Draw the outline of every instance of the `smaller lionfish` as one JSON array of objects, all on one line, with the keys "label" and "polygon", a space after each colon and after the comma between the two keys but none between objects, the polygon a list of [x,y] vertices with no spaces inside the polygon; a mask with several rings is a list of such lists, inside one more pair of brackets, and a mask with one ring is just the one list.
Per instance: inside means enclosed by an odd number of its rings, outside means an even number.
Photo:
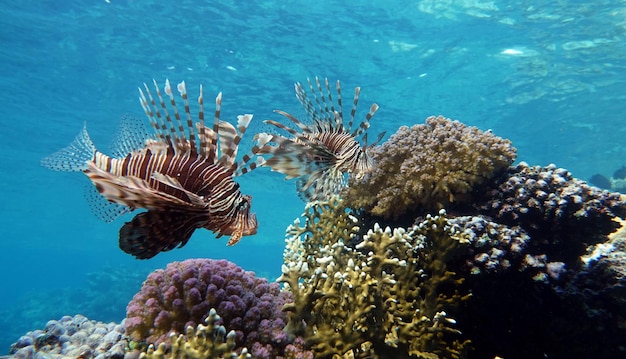
[{"label": "smaller lionfish", "polygon": [[[368,145],[366,132],[370,125],[369,121],[378,109],[378,104],[373,104],[362,122],[353,131],[352,127],[360,94],[360,87],[355,88],[352,108],[349,119],[346,124],[343,113],[340,81],[336,81],[337,99],[337,108],[334,104],[328,79],[324,79],[324,88],[316,76],[314,83],[308,78],[308,86],[312,96],[312,100],[307,94],[302,84],[298,82],[295,86],[296,97],[304,109],[311,123],[307,125],[289,113],[278,110],[274,111],[284,116],[295,124],[299,131],[272,120],[263,121],[291,134],[292,138],[264,133],[259,134],[255,137],[261,147],[260,153],[273,155],[265,161],[265,165],[270,166],[272,170],[285,174],[287,179],[298,178],[296,185],[300,196],[305,202],[322,200],[340,192],[346,184],[346,175],[351,174],[359,179],[373,168],[373,162],[369,154],[369,149],[376,145],[384,135],[384,131],[373,144]],[[356,139],[363,134],[363,145]],[[269,142],[274,144],[264,145]]]},{"label": "smaller lionfish", "polygon": [[205,126],[203,104],[202,86],[200,86],[198,120],[194,126],[184,81],[176,87],[184,104],[184,112],[179,113],[170,82],[166,81],[164,91],[171,105],[166,107],[166,101],[154,79],[156,102],[147,85],[139,89],[140,101],[154,131],[154,136],[149,136],[135,123],[126,123],[117,142],[116,156],[110,157],[98,151],[84,128],[69,146],[42,160],[42,164],[50,169],[62,171],[80,171],[87,175],[105,201],[94,212],[109,222],[121,214],[139,208],[148,210],[138,214],[120,229],[119,245],[122,250],[140,259],[150,258],[161,252],[184,246],[197,228],[205,228],[216,233],[217,237],[231,235],[228,245],[235,245],[243,236],[255,234],[257,230],[256,216],[250,212],[251,197],[240,193],[239,186],[232,178],[246,173],[263,164],[263,158],[248,163],[260,149],[255,146],[237,164],[236,159],[239,143],[253,117],[249,114],[238,116],[237,128],[220,119],[222,93],[218,93],[212,128]]}]

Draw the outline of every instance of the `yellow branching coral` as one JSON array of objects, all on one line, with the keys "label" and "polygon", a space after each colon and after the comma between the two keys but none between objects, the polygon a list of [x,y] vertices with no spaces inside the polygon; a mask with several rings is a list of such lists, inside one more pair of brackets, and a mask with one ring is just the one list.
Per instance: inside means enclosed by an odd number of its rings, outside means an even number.
[{"label": "yellow branching coral", "polygon": [[463,356],[466,343],[458,340],[459,333],[454,327],[455,322],[445,314],[468,296],[454,291],[463,280],[447,269],[447,263],[457,257],[467,246],[467,237],[449,224],[443,211],[439,215],[427,218],[424,222],[408,231],[402,228],[382,228],[376,224],[353,249],[348,244],[358,232],[357,221],[336,197],[330,202],[309,204],[304,214],[304,224],[299,221],[289,227],[283,274],[279,279],[293,292],[294,302],[283,307],[290,319],[286,330],[295,335],[301,335],[309,348],[315,352],[316,358],[366,357],[371,358],[458,358]]},{"label": "yellow branching coral", "polygon": [[171,348],[169,352],[166,343],[161,343],[156,349],[152,344],[148,347],[147,352],[140,355],[140,359],[216,359],[220,358],[243,359],[249,359],[251,356],[244,347],[241,354],[237,354],[234,350],[236,346],[235,339],[235,332],[231,330],[228,334],[224,327],[215,323],[220,319],[215,310],[212,308],[209,314],[205,321],[207,325],[198,325],[196,329],[190,326],[186,327],[186,335],[177,335],[174,333],[170,334]]},{"label": "yellow branching coral", "polygon": [[447,207],[452,203],[460,203],[468,201],[472,190],[511,164],[516,156],[516,150],[509,141],[498,137],[489,132],[483,132],[474,127],[470,127],[442,116],[426,118],[426,124],[409,127],[403,126],[382,145],[371,150],[371,155],[376,164],[373,170],[361,180],[351,179],[350,186],[344,195],[345,204],[353,208],[361,208],[375,215],[387,218],[397,218],[408,212],[421,212],[425,213]]}]

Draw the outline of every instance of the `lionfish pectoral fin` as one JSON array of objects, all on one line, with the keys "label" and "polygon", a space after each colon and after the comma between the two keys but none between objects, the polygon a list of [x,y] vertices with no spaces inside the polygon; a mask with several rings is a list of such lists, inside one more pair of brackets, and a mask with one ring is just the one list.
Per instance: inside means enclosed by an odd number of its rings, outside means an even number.
[{"label": "lionfish pectoral fin", "polygon": [[90,162],[88,168],[85,173],[93,183],[100,194],[109,201],[132,208],[145,208],[149,209],[168,208],[188,208],[194,206],[189,202],[155,189],[151,188],[148,182],[140,178],[132,176],[121,177],[115,176],[108,172],[100,169]]},{"label": "lionfish pectoral fin", "polygon": [[241,239],[243,235],[243,233],[242,229],[237,229],[231,236],[231,237],[227,243],[227,246],[232,246],[238,243]]},{"label": "lionfish pectoral fin", "polygon": [[166,175],[156,172],[152,173],[152,178],[153,178],[163,184],[171,187],[181,191],[187,196],[193,205],[201,207],[205,207],[209,204],[204,199],[204,198],[190,191],[186,190],[178,180],[168,175]]},{"label": "lionfish pectoral fin", "polygon": [[50,169],[57,171],[70,171],[75,172],[84,171],[89,167],[88,162],[93,160],[96,150],[94,145],[88,134],[85,124],[81,131],[70,145],[46,157],[41,160],[41,165]]},{"label": "lionfish pectoral fin", "polygon": [[125,223],[120,230],[119,243],[120,248],[125,252],[134,256],[138,259],[148,259],[153,257],[163,251],[168,251],[177,247],[182,247],[186,244],[197,227],[192,219],[186,213],[171,211],[148,211],[137,214],[130,222]]}]

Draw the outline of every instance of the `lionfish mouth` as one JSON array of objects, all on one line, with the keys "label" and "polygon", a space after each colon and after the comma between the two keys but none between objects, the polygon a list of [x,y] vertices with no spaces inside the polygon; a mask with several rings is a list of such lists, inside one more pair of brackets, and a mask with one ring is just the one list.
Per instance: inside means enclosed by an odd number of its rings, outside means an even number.
[{"label": "lionfish mouth", "polygon": [[222,230],[222,234],[231,236],[226,246],[231,246],[236,244],[240,241],[243,236],[253,235],[257,233],[258,225],[255,214],[244,211],[238,213],[234,224],[223,231]]}]

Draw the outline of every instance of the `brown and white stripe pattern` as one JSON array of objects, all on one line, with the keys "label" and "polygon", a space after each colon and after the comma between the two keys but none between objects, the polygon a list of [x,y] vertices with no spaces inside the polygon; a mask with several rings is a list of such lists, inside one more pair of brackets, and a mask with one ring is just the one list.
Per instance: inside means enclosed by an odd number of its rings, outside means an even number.
[{"label": "brown and white stripe pattern", "polygon": [[[334,194],[338,194],[345,185],[347,174],[360,177],[372,169],[373,164],[367,150],[376,145],[385,134],[380,134],[376,142],[368,145],[366,132],[370,125],[370,121],[378,109],[378,104],[373,104],[363,120],[353,129],[360,92],[359,86],[355,89],[351,111],[346,122],[343,111],[340,81],[336,81],[337,104],[335,104],[328,79],[324,79],[323,84],[317,76],[313,82],[309,79],[308,84],[311,98],[300,82],[295,84],[296,97],[306,112],[310,124],[306,124],[287,112],[275,110],[296,125],[296,130],[276,121],[266,120],[265,122],[289,133],[291,137],[269,134],[260,134],[256,136],[257,140],[274,143],[261,147],[261,153],[271,155],[264,163],[273,170],[285,174],[287,179],[298,178],[297,187],[300,195],[306,201],[322,200]],[[357,139],[362,136],[363,145]]]},{"label": "brown and white stripe pattern", "polygon": [[97,151],[91,142],[86,131],[81,132],[73,144],[42,161],[45,166],[57,170],[83,171],[93,183],[100,194],[109,201],[125,206],[132,210],[142,207],[148,211],[137,215],[120,229],[120,248],[138,258],[150,258],[159,253],[185,244],[196,228],[206,228],[216,233],[218,237],[225,235],[231,236],[228,245],[236,244],[242,236],[255,234],[257,230],[256,216],[250,212],[251,196],[242,195],[233,177],[246,173],[263,164],[263,158],[255,156],[265,144],[261,142],[244,155],[241,162],[236,162],[239,143],[251,120],[253,115],[242,115],[238,117],[237,128],[227,122],[220,120],[222,94],[218,94],[215,102],[216,108],[210,128],[205,125],[202,86],[198,99],[198,114],[195,124],[191,111],[185,83],[180,83],[177,87],[183,110],[179,111],[179,104],[169,81],[166,81],[163,92],[154,80],[154,96],[147,84],[139,89],[140,101],[154,131],[154,138],[147,140],[144,146],[129,153],[124,157],[114,158]]}]

